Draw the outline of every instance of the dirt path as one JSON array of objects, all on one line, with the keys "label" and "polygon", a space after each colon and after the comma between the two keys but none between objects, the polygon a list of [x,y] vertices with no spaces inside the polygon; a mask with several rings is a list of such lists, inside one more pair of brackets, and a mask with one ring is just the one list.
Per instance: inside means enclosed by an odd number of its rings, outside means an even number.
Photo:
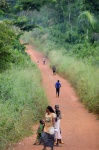
[{"label": "dirt path", "polygon": [[[96,118],[93,114],[89,113],[79,101],[75,93],[73,88],[71,87],[70,83],[62,78],[58,75],[54,75],[52,74],[52,70],[49,68],[48,63],[44,66],[42,63],[43,57],[41,53],[34,50],[36,49],[31,47],[32,46],[27,46],[27,51],[33,61],[37,63],[37,60],[41,61],[40,62],[39,66],[38,66],[41,72],[43,81],[43,85],[48,97],[49,101],[50,101],[50,105],[54,107],[55,104],[59,104],[61,112],[62,112],[61,127],[63,140],[65,144],[62,145],[62,147],[55,147],[55,150],[99,150],[99,120],[96,120]],[[25,139],[16,145],[13,149],[16,150],[42,150],[42,146],[34,146],[33,144],[35,140],[35,136],[37,135],[33,135],[32,137],[25,138]],[[56,99],[54,83],[59,79],[62,85],[59,98],[57,98]],[[37,126],[36,125],[35,128],[35,132],[37,128]]]}]

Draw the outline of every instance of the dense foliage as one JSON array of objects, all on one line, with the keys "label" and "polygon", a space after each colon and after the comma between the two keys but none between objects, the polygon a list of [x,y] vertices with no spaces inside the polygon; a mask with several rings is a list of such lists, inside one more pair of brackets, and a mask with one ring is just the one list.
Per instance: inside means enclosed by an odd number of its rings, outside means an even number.
[{"label": "dense foliage", "polygon": [[[46,0],[48,1],[44,0],[1,0],[0,3],[0,19],[10,19],[10,20],[13,24],[17,26],[22,30],[29,31],[31,30],[36,26],[34,20],[33,22],[33,18],[30,17],[31,11],[37,10],[38,12],[42,6],[50,2],[52,2],[55,0]],[[21,15],[22,13],[22,17]]]},{"label": "dense foliage", "polygon": [[24,52],[25,48],[24,45],[21,45],[19,40],[20,36],[21,35],[15,32],[13,27],[12,26],[9,22],[5,23],[6,22],[2,22],[1,24],[0,22],[0,71],[2,71],[8,69],[10,67],[11,67],[12,64],[16,63],[20,63],[21,56],[18,55],[19,50],[20,52],[25,54],[25,50]]},{"label": "dense foliage", "polygon": [[[54,41],[57,44],[61,46],[61,43],[67,50],[68,48],[68,53],[72,53],[72,54],[77,56],[77,58],[88,58],[88,56],[91,63],[97,65],[99,64],[99,53],[98,49],[99,39],[99,23],[98,9],[94,10],[96,3],[93,4],[93,6],[86,1],[82,1],[74,0],[76,1],[68,0],[70,1],[62,0],[56,0],[58,1],[54,1],[54,3],[44,7],[41,10],[38,14],[36,10],[33,14],[33,15],[35,22],[40,25],[41,28],[42,26],[42,31],[39,30],[40,36],[46,34],[47,38],[49,38],[50,41]],[[91,58],[92,56],[93,58],[93,59]],[[88,8],[87,6],[88,3]]]}]

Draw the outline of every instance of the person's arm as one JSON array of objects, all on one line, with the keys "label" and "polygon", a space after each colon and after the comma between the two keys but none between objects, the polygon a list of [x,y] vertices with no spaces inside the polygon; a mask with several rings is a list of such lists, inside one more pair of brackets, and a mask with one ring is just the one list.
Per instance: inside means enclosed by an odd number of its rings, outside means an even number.
[{"label": "person's arm", "polygon": [[55,125],[55,120],[56,116],[54,112],[52,118],[52,122],[53,128]]},{"label": "person's arm", "polygon": [[56,83],[55,86],[56,88]]},{"label": "person's arm", "polygon": [[60,119],[62,119],[61,110],[60,113],[60,117],[59,115]]},{"label": "person's arm", "polygon": [[61,83],[60,86],[61,88]]},{"label": "person's arm", "polygon": [[52,118],[52,124],[54,128],[55,125],[55,118]]},{"label": "person's arm", "polygon": [[37,130],[36,134],[38,134],[40,129],[40,124]]}]

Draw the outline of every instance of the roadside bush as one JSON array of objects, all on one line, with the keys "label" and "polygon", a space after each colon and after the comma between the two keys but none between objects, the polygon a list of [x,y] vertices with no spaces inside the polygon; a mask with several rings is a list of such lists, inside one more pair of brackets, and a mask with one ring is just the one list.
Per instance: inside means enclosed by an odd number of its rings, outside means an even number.
[{"label": "roadside bush", "polygon": [[29,135],[32,134],[32,125],[36,122],[42,118],[43,118],[46,107],[48,103],[46,96],[41,85],[41,77],[40,73],[35,64],[30,62],[30,61],[26,63],[26,59],[23,68],[22,66],[18,67],[14,66],[13,65],[12,70],[8,70],[1,74],[0,75],[0,149],[5,149],[10,145],[17,142],[24,137]]}]

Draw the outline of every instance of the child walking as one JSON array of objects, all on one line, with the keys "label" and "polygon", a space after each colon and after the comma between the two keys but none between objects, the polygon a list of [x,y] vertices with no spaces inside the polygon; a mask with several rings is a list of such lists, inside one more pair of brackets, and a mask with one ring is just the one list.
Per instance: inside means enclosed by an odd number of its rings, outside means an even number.
[{"label": "child walking", "polygon": [[60,142],[60,144],[62,144],[64,143],[60,140],[62,139],[60,127],[60,112],[61,114],[60,110],[56,110],[56,114],[55,127],[55,136],[56,142],[55,143],[58,147]]},{"label": "child walking", "polygon": [[[55,110],[56,116],[57,118],[57,113],[59,110],[58,117],[60,119],[62,119],[61,111],[59,109],[59,105],[55,105]],[[61,139],[59,140],[58,140],[60,144],[64,144],[64,143]],[[60,128],[60,132],[61,134],[61,130]],[[55,144],[57,143],[56,141]],[[57,123],[58,125],[58,122]]]},{"label": "child walking", "polygon": [[37,131],[37,135],[35,143],[32,145],[36,145],[39,144],[40,146],[41,142],[41,133],[43,132],[44,126],[45,124],[43,120],[40,120],[39,123],[40,123]]}]

